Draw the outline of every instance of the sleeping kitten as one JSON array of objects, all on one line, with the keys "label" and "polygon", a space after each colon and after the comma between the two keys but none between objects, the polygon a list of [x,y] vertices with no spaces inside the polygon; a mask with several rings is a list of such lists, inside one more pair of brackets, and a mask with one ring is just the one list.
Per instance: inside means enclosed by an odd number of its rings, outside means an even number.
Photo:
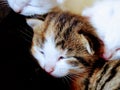
[{"label": "sleeping kitten", "polygon": [[[119,30],[118,30],[120,25],[119,24],[120,17],[120,13],[118,9],[120,4],[120,1],[118,0],[89,0],[89,2],[87,2],[84,0],[76,0],[75,2],[71,0],[7,0],[9,5],[14,11],[23,15],[24,15],[28,16],[37,14],[42,15],[47,13],[51,11],[52,11],[52,9],[56,7],[60,7],[63,6],[64,8],[65,9],[70,11],[71,12],[79,14],[83,11],[83,16],[87,16],[92,24],[96,29],[97,33],[98,34],[100,38],[103,42],[105,46],[105,53],[103,55],[104,58],[107,59],[116,59],[120,58],[120,53],[119,34]],[[96,3],[92,7],[84,10],[84,8],[89,6],[96,1],[100,1]],[[113,42],[114,40],[114,44]]]},{"label": "sleeping kitten", "polygon": [[115,59],[120,58],[120,34],[119,36],[120,32],[120,9],[119,11],[120,5],[120,0],[103,0],[105,1],[100,1],[96,3],[90,8],[84,10],[83,12],[83,16],[85,16],[89,17],[89,20],[91,23],[96,29],[97,33],[101,39],[101,41],[102,39],[105,45],[105,52],[103,56],[104,58],[109,59]]},{"label": "sleeping kitten", "polygon": [[70,85],[72,87],[71,90],[119,90],[120,88],[120,60],[116,60],[112,61],[112,60],[108,62],[101,58],[100,59],[100,55],[103,53],[98,51],[102,50],[102,44],[97,35],[94,29],[90,24],[84,17],[71,14],[72,13],[59,11],[57,12],[52,12],[47,15],[44,21],[43,21],[36,19],[28,19],[27,22],[33,29],[34,31],[34,35],[33,37],[31,50],[32,54],[36,59],[43,70],[44,70],[49,74],[54,77],[60,78],[64,77],[69,79],[71,80]]}]

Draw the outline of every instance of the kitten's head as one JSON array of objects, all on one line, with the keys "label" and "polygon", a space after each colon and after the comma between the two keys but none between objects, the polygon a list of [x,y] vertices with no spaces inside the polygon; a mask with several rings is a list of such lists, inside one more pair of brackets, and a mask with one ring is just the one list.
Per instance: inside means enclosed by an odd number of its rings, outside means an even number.
[{"label": "kitten's head", "polygon": [[100,44],[99,40],[92,27],[84,18],[84,17],[73,15],[67,12],[53,12],[49,13],[44,22],[37,19],[31,19],[27,20],[28,24],[32,27],[34,31],[34,35],[33,37],[31,51],[33,56],[35,57],[39,64],[46,72],[55,77],[61,77],[65,76],[69,74],[74,74],[83,73],[93,64],[96,59],[96,55],[100,48]]}]

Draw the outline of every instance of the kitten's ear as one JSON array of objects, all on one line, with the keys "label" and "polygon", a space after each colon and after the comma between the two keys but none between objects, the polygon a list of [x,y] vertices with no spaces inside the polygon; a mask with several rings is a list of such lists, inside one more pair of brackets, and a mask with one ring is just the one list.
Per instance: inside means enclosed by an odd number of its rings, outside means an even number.
[{"label": "kitten's ear", "polygon": [[89,54],[93,55],[94,53],[94,52],[89,42],[84,35],[81,34],[82,41],[87,50]]},{"label": "kitten's ear", "polygon": [[44,21],[37,19],[26,19],[28,25],[33,29],[38,26],[41,26],[42,25]]}]

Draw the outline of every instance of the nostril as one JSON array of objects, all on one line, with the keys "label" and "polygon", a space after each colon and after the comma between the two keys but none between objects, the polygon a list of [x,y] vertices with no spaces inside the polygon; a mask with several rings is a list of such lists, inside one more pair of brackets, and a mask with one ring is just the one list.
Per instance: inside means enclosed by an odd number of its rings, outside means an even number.
[{"label": "nostril", "polygon": [[59,60],[64,59],[64,58],[65,57],[61,56],[57,59]]}]

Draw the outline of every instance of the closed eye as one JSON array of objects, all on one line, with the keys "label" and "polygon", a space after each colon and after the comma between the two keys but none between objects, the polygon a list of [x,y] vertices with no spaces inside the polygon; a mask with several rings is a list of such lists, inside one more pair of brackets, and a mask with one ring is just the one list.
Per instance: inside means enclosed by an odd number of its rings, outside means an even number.
[{"label": "closed eye", "polygon": [[39,52],[44,55],[44,52],[42,51]]},{"label": "closed eye", "polygon": [[66,58],[62,56],[61,56],[57,59],[60,60]]}]

